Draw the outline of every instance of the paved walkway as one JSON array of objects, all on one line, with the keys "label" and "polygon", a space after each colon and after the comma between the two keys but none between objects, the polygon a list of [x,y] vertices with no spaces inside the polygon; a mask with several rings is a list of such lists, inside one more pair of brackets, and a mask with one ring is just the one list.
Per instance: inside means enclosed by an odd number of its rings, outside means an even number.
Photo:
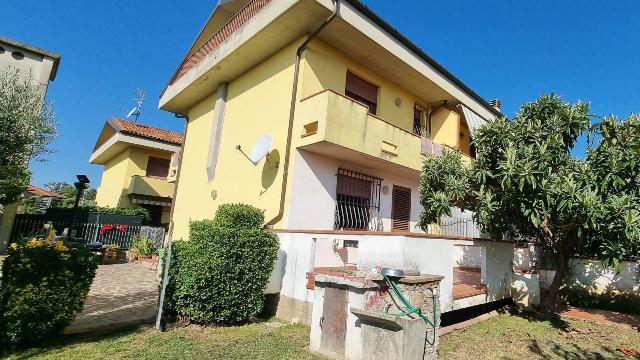
[{"label": "paved walkway", "polygon": [[76,319],[72,325],[64,331],[68,333],[75,333],[115,328],[135,324],[152,321],[155,316],[157,304],[159,281],[155,270],[150,270],[148,263],[127,263],[123,264],[100,265],[90,291],[82,313]]},{"label": "paved walkway", "polygon": [[560,309],[559,314],[564,317],[590,321],[619,326],[640,330],[640,316],[609,311],[592,309],[585,309],[568,306]]},{"label": "paved walkway", "polygon": [[481,283],[481,274],[479,268],[453,268],[453,299],[456,300],[487,293],[486,286]]}]

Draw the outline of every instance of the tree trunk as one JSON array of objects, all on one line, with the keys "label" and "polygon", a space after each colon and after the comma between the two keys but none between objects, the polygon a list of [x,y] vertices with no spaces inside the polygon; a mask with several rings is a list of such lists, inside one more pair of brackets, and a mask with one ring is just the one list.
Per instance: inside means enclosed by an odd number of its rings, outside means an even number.
[{"label": "tree trunk", "polygon": [[549,288],[548,296],[545,303],[543,305],[543,309],[546,314],[550,316],[555,313],[559,298],[559,291],[565,280],[569,265],[570,253],[566,246],[559,250],[558,261],[555,271],[556,271],[552,282]]}]

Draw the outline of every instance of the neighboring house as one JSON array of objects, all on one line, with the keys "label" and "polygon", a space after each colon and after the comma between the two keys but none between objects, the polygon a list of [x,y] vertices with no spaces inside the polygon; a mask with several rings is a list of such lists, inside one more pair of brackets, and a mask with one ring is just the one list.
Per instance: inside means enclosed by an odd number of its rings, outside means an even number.
[{"label": "neighboring house", "polygon": [[[43,100],[47,91],[49,82],[55,80],[61,57],[60,55],[19,41],[0,36],[0,72],[12,68],[19,69],[21,75],[26,78],[30,77],[35,84],[39,87],[42,92]],[[0,252],[3,252],[10,237],[14,219],[18,208],[18,202],[4,206],[0,215]]]},{"label": "neighboring house", "polygon": [[[186,117],[185,143],[181,154],[170,236],[174,239],[188,239],[189,220],[211,219],[220,203],[244,202],[265,210],[266,223],[281,239],[281,254],[269,292],[280,292],[280,305],[302,312],[297,317],[308,320],[313,284],[307,285],[306,274],[318,269],[354,265],[363,270],[379,265],[418,269],[423,272],[442,275],[442,312],[508,297],[507,278],[511,272],[512,246],[471,237],[424,234],[416,225],[421,209],[419,201],[419,177],[425,154],[440,154],[444,146],[459,150],[469,162],[474,155],[470,133],[501,113],[357,0],[341,0],[336,16],[332,16],[336,3],[328,0],[239,0],[220,1],[164,90],[159,103],[160,108]],[[246,156],[258,140],[270,136],[274,139],[267,156],[254,165]],[[455,269],[473,267],[469,288],[457,286],[464,281]],[[443,41],[440,46],[454,46]]]},{"label": "neighboring house", "polygon": [[[65,196],[33,185],[28,185],[27,190],[23,194],[23,199],[27,199],[29,204],[31,208],[30,211],[35,212],[40,212],[44,213],[45,210],[51,207],[53,201],[57,199],[65,199]],[[24,209],[19,209],[18,212],[23,213]]]},{"label": "neighboring house", "polygon": [[151,221],[153,225],[168,225],[174,191],[175,167],[171,166],[172,157],[179,151],[184,137],[179,133],[121,119],[113,117],[107,120],[100,134],[90,157],[90,163],[104,165],[101,183],[97,189],[96,202],[97,206],[104,206],[120,208],[141,206],[149,210],[151,214]]}]

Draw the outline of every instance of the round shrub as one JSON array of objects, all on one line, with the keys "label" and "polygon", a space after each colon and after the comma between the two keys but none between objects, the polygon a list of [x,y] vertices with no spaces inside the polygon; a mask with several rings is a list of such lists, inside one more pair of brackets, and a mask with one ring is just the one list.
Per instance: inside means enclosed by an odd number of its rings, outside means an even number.
[{"label": "round shrub", "polygon": [[61,242],[50,242],[46,240],[33,239],[24,245],[11,244],[8,250],[8,255],[2,266],[2,278],[0,284],[0,343],[4,342],[12,346],[17,346],[35,344],[45,339],[60,335],[66,326],[70,325],[82,308],[97,269],[97,261],[95,255],[83,248],[68,248]]},{"label": "round shrub", "polygon": [[232,204],[224,204],[220,205],[213,220],[214,224],[215,225],[227,228],[261,228],[264,222],[264,211],[247,204],[237,203]]},{"label": "round shrub", "polygon": [[263,291],[267,284],[278,254],[279,243],[276,236],[261,228],[264,217],[262,211],[247,205],[222,205],[213,220],[194,221],[190,225],[190,240],[174,243],[173,254],[169,273],[170,277],[166,300],[167,308],[197,323],[236,323],[245,321],[262,310],[264,298]]}]

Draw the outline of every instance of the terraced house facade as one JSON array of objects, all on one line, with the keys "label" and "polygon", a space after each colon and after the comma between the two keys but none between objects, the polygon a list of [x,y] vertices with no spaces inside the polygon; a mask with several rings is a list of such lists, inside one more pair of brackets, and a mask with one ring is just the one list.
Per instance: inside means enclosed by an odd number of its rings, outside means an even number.
[{"label": "terraced house facade", "polygon": [[98,206],[118,208],[137,207],[144,207],[149,211],[151,224],[157,226],[169,224],[172,203],[173,199],[176,173],[176,166],[172,166],[172,159],[176,158],[175,154],[179,153],[183,138],[182,134],[176,132],[118,118],[112,117],[106,121],[90,156],[90,163],[104,166],[100,185],[97,189],[96,202]]},{"label": "terraced house facade", "polygon": [[[421,209],[418,192],[420,171],[426,154],[439,154],[445,146],[460,151],[469,161],[475,154],[470,142],[472,131],[501,113],[357,0],[238,0],[220,1],[168,83],[158,107],[186,118],[186,129],[175,192],[170,234],[173,240],[187,239],[189,220],[211,218],[221,203],[244,202],[265,210],[267,225],[280,236],[282,252],[271,290],[292,301],[292,308],[307,318],[310,290],[306,274],[318,268],[341,266],[371,267],[375,262],[407,267],[409,242],[426,239],[418,246],[436,246],[442,240],[436,262],[411,260],[415,268],[445,276],[442,290],[452,292],[457,255],[465,246],[470,249],[485,280],[491,276],[491,265],[479,263],[495,248],[490,245],[482,247],[480,236],[436,237],[415,226]],[[264,157],[248,159],[249,150],[264,137],[273,139]],[[503,284],[494,289],[486,284],[482,302],[505,297]],[[447,309],[454,309],[453,295],[445,296]],[[500,261],[500,272],[507,266]]]}]

